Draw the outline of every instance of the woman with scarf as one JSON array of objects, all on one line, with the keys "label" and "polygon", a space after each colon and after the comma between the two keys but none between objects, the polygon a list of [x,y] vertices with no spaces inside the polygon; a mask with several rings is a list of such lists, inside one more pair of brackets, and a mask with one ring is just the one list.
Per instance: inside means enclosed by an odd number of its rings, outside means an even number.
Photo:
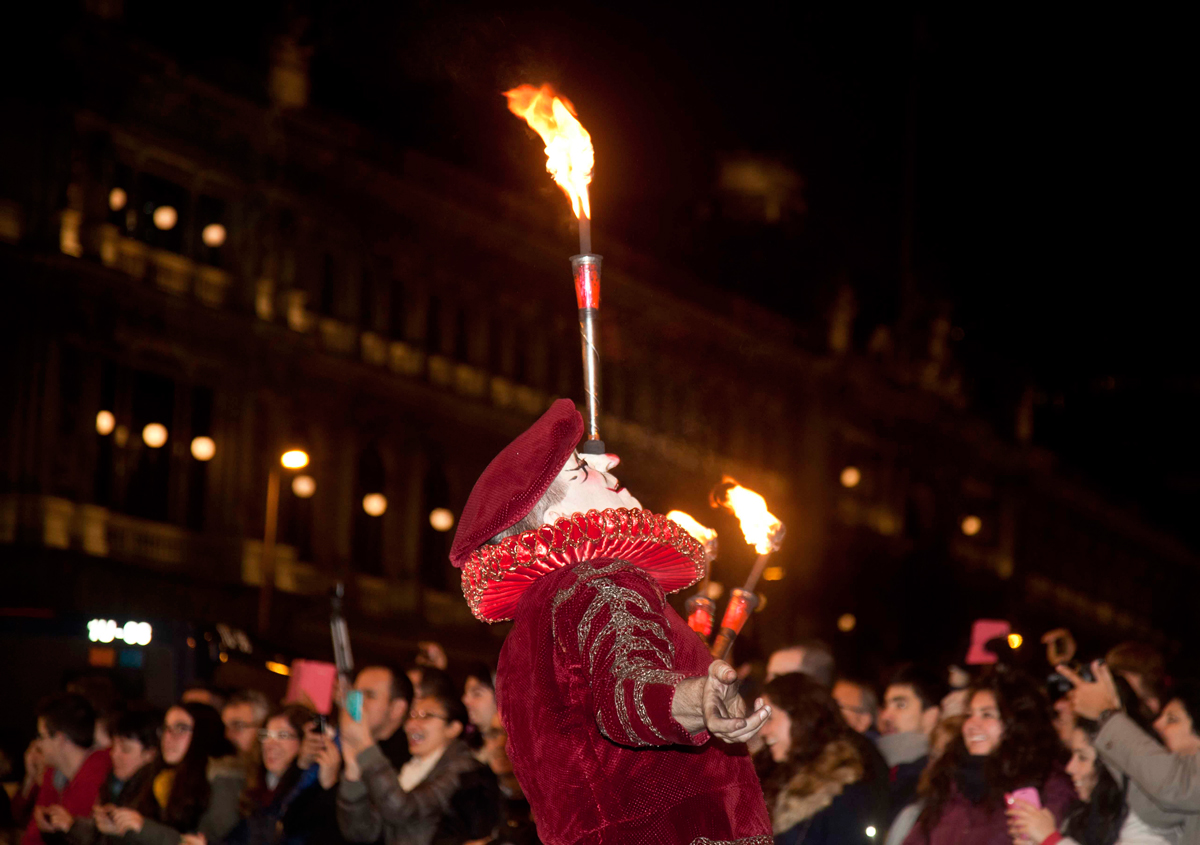
[{"label": "woman with scarf", "polygon": [[771,762],[763,781],[764,795],[771,813],[776,845],[850,845],[871,843],[885,821],[871,816],[872,798],[864,777],[865,765],[838,705],[825,688],[805,674],[795,673],[777,676],[764,687],[763,697],[772,712],[761,732]]},{"label": "woman with scarf", "polygon": [[1011,845],[1006,816],[1007,794],[1029,787],[1037,791],[1039,802],[1057,821],[1063,818],[1076,796],[1060,761],[1066,755],[1052,721],[1050,704],[1042,688],[1032,679],[1014,670],[999,668],[981,677],[968,690],[968,713],[961,731],[942,756],[923,775],[920,791],[926,806],[904,845]]},{"label": "woman with scarf", "polygon": [[314,760],[323,743],[330,740],[315,731],[315,715],[302,705],[289,705],[269,717],[259,735],[261,746],[261,763],[248,777],[241,801],[243,819],[226,840],[227,845],[271,845],[275,843],[305,845],[340,841],[336,820],[336,790],[320,782]]}]

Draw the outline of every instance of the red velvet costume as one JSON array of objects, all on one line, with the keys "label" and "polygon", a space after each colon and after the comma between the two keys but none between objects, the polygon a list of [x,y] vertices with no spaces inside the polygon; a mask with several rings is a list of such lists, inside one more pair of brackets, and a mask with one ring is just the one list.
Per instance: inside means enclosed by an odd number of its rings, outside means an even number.
[{"label": "red velvet costume", "polygon": [[460,521],[451,557],[463,570],[463,590],[475,615],[485,621],[516,620],[501,652],[496,691],[514,771],[533,808],[541,840],[549,845],[636,845],[642,843],[773,845],[771,827],[760,787],[744,745],[727,745],[702,733],[693,737],[670,716],[676,682],[705,674],[712,659],[702,643],[666,601],[665,593],[693,584],[705,571],[700,545],[666,518],[638,510],[589,511],[487,546],[486,541],[530,513],[578,443],[583,424],[570,401],[562,400],[494,460],[478,481]]}]

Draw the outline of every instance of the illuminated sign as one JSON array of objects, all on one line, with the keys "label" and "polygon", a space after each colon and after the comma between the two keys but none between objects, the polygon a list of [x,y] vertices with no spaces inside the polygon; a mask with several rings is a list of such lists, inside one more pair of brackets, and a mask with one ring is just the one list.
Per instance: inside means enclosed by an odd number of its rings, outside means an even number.
[{"label": "illuminated sign", "polygon": [[152,639],[152,626],[146,622],[127,621],[123,627],[119,627],[114,620],[94,619],[88,622],[88,639],[93,642],[108,643],[120,640],[130,645],[148,645]]}]

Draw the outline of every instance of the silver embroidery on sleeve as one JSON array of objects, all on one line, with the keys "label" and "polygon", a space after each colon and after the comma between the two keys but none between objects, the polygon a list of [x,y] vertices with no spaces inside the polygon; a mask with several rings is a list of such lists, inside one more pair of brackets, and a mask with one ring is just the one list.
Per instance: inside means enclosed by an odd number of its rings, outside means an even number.
[{"label": "silver embroidery on sleeve", "polygon": [[[635,614],[634,609],[654,618],[659,615],[642,595],[633,590],[617,586],[607,576],[628,565],[620,562],[598,570],[584,564],[576,568],[576,581],[555,596],[552,605],[553,613],[585,584],[595,590],[596,594],[583,614],[576,631],[577,643],[580,648],[592,637],[592,645],[586,657],[589,671],[593,671],[602,646],[611,635],[612,673],[616,681],[614,703],[621,729],[627,738],[639,745],[652,745],[635,734],[624,691],[630,685],[637,718],[644,727],[661,740],[667,740],[652,723],[644,701],[645,687],[649,684],[675,684],[685,676],[666,667],[673,665],[674,655],[673,644],[659,620]],[[598,616],[606,609],[609,616],[602,629],[593,636],[592,630]],[[598,708],[596,722],[605,736],[616,741],[609,733]]]},{"label": "silver embroidery on sleeve", "polygon": [[715,840],[705,837],[700,837],[691,841],[690,845],[774,845],[774,837],[766,835],[757,835],[751,837],[736,839],[738,840]]}]

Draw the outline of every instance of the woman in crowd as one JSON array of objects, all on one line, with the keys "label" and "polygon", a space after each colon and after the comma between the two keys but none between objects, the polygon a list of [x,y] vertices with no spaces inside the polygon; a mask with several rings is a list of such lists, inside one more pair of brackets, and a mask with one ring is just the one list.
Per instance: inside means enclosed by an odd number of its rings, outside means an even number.
[{"label": "woman in crowd", "polygon": [[184,834],[202,834],[209,843],[216,843],[225,837],[239,821],[238,800],[245,781],[245,773],[235,757],[235,750],[225,737],[225,729],[218,712],[209,705],[190,702],[170,707],[164,720],[161,747],[162,768],[155,777],[152,789],[160,812],[157,821],[130,807],[115,809],[111,815],[111,825],[96,823],[102,833],[128,835],[126,841],[135,845],[176,845]]},{"label": "woman in crowd", "polygon": [[492,672],[486,664],[478,663],[469,667],[466,679],[462,701],[467,709],[470,724],[482,735],[489,729],[497,709]]},{"label": "woman in crowd", "polygon": [[1200,684],[1194,681],[1182,681],[1175,686],[1169,696],[1168,702],[1155,722],[1154,727],[1166,747],[1173,753],[1184,755],[1193,755],[1200,752],[1200,735],[1196,732],[1200,726],[1197,722],[1200,717]]},{"label": "woman in crowd", "polygon": [[318,768],[313,765],[315,755],[326,738],[314,732],[315,715],[302,705],[289,705],[269,717],[259,735],[262,762],[249,774],[241,802],[243,819],[226,840],[231,845],[265,845],[276,842],[296,844],[338,842],[335,781],[327,786],[318,779]]},{"label": "woman in crowd", "polygon": [[1090,738],[1097,728],[1097,724],[1081,719],[1072,734],[1070,745],[1071,756],[1066,769],[1082,802],[1067,818],[1060,835],[1053,816],[1049,811],[1018,801],[1009,807],[1010,830],[1014,842],[1045,843],[1061,843],[1065,845],[1170,845],[1174,840],[1150,828],[1127,805],[1127,785],[1119,785],[1107,768],[1099,760]]},{"label": "woman in crowd", "polygon": [[771,815],[776,845],[809,845],[870,843],[883,821],[870,818],[870,794],[863,780],[865,768],[837,704],[826,689],[805,674],[793,673],[777,676],[764,687],[763,698],[771,707],[771,714],[761,731],[771,762],[763,782],[764,793]]},{"label": "woman in crowd", "polygon": [[939,759],[923,774],[920,792],[926,805],[904,845],[1011,845],[1005,810],[1005,794],[1024,788],[1037,789],[1040,802],[1056,820],[1063,818],[1075,795],[1060,762],[1065,752],[1052,722],[1049,702],[1043,689],[1032,679],[1013,670],[999,669],[980,678],[969,688],[967,717],[961,731]]}]

